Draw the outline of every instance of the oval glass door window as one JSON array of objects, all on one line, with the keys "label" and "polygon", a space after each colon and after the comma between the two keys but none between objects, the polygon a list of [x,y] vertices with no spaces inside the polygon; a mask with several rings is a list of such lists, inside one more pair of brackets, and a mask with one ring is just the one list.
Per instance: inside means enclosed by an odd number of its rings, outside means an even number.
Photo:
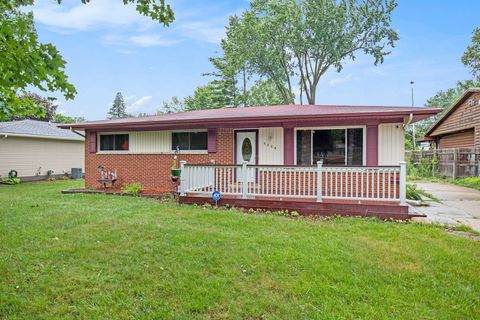
[{"label": "oval glass door window", "polygon": [[250,139],[249,138],[245,138],[242,143],[242,157],[243,161],[245,161],[249,162],[252,156],[252,144]]}]

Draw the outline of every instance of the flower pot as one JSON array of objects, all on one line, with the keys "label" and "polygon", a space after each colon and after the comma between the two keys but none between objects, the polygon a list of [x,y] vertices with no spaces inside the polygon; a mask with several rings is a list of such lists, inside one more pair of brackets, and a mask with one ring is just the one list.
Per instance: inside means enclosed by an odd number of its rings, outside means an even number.
[{"label": "flower pot", "polygon": [[171,173],[173,177],[179,177],[181,173],[181,169],[171,169]]},{"label": "flower pot", "polygon": [[173,176],[172,174],[171,178],[172,182],[177,182],[179,178],[179,176]]}]

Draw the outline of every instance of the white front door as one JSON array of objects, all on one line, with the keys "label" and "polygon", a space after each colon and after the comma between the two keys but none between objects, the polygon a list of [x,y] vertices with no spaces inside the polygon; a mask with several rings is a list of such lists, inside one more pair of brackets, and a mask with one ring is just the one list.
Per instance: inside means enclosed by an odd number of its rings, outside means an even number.
[{"label": "white front door", "polygon": [[[237,131],[236,134],[236,160],[237,164],[241,164],[245,161],[251,165],[256,165],[257,145],[256,137],[257,135],[255,131]],[[255,181],[255,169],[251,168],[248,172],[247,176],[249,181]]]}]

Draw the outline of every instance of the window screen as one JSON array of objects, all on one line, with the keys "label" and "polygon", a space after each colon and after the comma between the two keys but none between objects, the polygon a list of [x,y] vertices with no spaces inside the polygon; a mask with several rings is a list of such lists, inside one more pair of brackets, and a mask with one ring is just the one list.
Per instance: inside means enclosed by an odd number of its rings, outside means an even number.
[{"label": "window screen", "polygon": [[172,132],[172,150],[176,150],[177,146],[181,150],[208,150],[208,132]]},{"label": "window screen", "polygon": [[99,150],[102,151],[128,151],[129,149],[129,135],[127,134],[101,134],[100,137],[100,146]]}]

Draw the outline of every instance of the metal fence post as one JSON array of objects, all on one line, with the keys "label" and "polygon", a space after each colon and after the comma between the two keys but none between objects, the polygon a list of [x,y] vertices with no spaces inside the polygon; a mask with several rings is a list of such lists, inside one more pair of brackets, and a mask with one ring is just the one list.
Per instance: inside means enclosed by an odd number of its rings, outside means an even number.
[{"label": "metal fence post", "polygon": [[247,161],[243,161],[242,164],[242,198],[245,199],[247,198],[248,184],[248,177],[247,170],[248,170],[247,166],[248,162]]},{"label": "metal fence post", "polygon": [[406,203],[406,162],[403,161],[399,163],[400,167],[400,184],[399,188],[400,202],[401,205],[405,205]]},{"label": "metal fence post", "polygon": [[180,162],[180,171],[181,169],[180,178],[180,195],[183,196],[185,195],[186,187],[186,178],[185,171],[184,173],[186,161],[182,160]]},{"label": "metal fence post", "polygon": [[323,160],[319,160],[321,161],[317,161],[317,202],[322,202],[322,174]]}]

